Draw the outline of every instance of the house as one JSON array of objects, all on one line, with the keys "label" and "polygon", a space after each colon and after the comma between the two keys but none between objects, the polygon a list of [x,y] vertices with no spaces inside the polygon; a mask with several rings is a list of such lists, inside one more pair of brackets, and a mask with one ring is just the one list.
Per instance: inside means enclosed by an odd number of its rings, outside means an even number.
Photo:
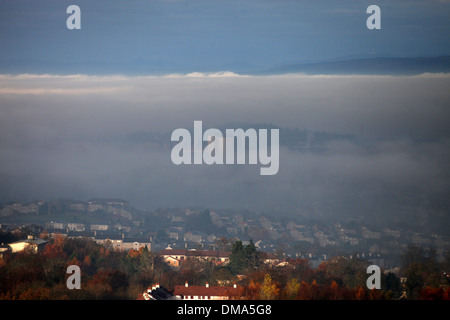
[{"label": "house", "polygon": [[90,226],[90,230],[93,231],[106,231],[108,230],[109,226],[105,224],[91,224]]},{"label": "house", "polygon": [[175,287],[173,294],[178,297],[182,300],[228,300],[239,299],[241,291],[241,288],[235,284],[232,286],[210,286],[207,282],[205,286],[189,286],[187,281],[184,286],[180,285]]},{"label": "house", "polygon": [[50,221],[51,222],[46,222],[46,224],[45,224],[47,229],[51,229],[64,230],[67,228],[67,223],[62,222]]},{"label": "house", "polygon": [[181,236],[182,232],[182,227],[170,227],[168,230],[168,236],[170,239],[179,240],[183,237]]},{"label": "house", "polygon": [[85,224],[81,223],[68,223],[67,225],[67,229],[70,231],[75,231],[82,232],[86,230]]},{"label": "house", "polygon": [[8,244],[11,248],[12,253],[19,252],[26,250],[31,252],[36,253],[40,251],[44,248],[47,243],[48,242],[42,239],[36,238],[32,235],[29,235],[26,240],[21,240],[11,243]]},{"label": "house", "polygon": [[180,267],[180,265],[182,262],[187,260],[187,250],[185,249],[172,249],[169,245],[169,247],[161,251],[160,254],[165,262],[170,266],[176,268]]},{"label": "house", "polygon": [[146,247],[150,252],[151,248],[151,243],[149,239],[141,238],[125,238],[122,243],[122,246],[121,250],[123,251],[127,251],[132,249],[137,250],[141,248]]},{"label": "house", "polygon": [[125,238],[124,234],[122,234],[122,237],[118,236],[111,236],[99,235],[95,237],[95,242],[99,244],[104,245],[110,244],[113,250],[120,251],[128,251],[132,249],[138,250],[142,247],[146,247],[150,252],[152,243],[149,239]]},{"label": "house", "polygon": [[114,250],[120,251],[122,248],[123,238],[123,234],[122,236],[118,235],[96,235],[94,241],[98,244],[105,246],[107,246]]},{"label": "house", "polygon": [[128,202],[123,200],[117,199],[92,199],[88,201],[88,212],[92,213],[97,211],[102,210],[106,212],[111,213],[114,215],[123,217],[128,219],[132,218]]},{"label": "house", "polygon": [[67,233],[67,237],[69,238],[76,239],[89,239],[93,240],[95,239],[95,235],[94,232],[88,231],[70,231]]},{"label": "house", "polygon": [[170,246],[160,252],[160,254],[166,263],[173,267],[178,268],[183,261],[191,260],[204,261],[210,261],[218,265],[223,265],[228,263],[229,261],[230,252],[207,250],[199,250],[191,249],[193,250],[183,249],[173,249]]},{"label": "house", "polygon": [[266,264],[274,266],[278,264],[280,261],[280,260],[275,254],[264,252],[261,253],[263,260],[263,262]]},{"label": "house", "polygon": [[184,233],[184,241],[188,242],[201,243],[207,236],[206,234],[198,231],[189,232],[191,231]]},{"label": "house", "polygon": [[27,203],[24,204],[17,202],[14,203],[5,205],[0,211],[0,216],[6,216],[11,215],[15,213],[24,214],[29,214],[33,213],[37,214],[39,211],[39,206],[42,202],[33,203],[35,202]]}]

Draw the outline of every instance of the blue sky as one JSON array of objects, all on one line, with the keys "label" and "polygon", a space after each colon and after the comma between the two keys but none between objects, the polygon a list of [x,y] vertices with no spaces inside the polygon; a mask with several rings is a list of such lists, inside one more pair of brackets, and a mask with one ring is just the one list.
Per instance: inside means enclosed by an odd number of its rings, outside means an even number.
[{"label": "blue sky", "polygon": [[[52,0],[31,1],[1,0],[0,5],[0,68],[15,62],[45,61],[60,65],[62,69],[68,64],[86,63],[103,64],[155,64],[173,70],[186,68],[216,70],[245,66],[261,68],[292,62],[309,62],[377,56],[411,57],[448,55],[450,51],[449,31],[450,27],[450,2],[442,0],[421,1],[413,0],[381,1],[346,0],[342,1],[288,1],[248,0],[244,1],[222,0],[153,0],[149,1],[137,0],[72,0],[68,1]],[[66,25],[66,7],[76,3],[81,9],[81,30],[67,30]],[[372,4],[380,5],[382,24],[381,30],[368,30],[366,26],[367,7]]]}]

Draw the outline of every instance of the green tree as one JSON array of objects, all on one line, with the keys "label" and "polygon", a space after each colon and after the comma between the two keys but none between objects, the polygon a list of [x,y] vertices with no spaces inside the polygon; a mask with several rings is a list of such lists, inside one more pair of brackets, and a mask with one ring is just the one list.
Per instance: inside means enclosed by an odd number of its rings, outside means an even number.
[{"label": "green tree", "polygon": [[242,241],[236,241],[233,245],[232,250],[230,256],[230,260],[229,267],[232,274],[238,274],[242,272],[244,268],[245,264],[245,258],[244,247],[242,243]]},{"label": "green tree", "polygon": [[261,257],[260,253],[256,248],[252,240],[250,240],[249,244],[244,247],[241,241],[236,241],[233,245],[232,250],[230,256],[230,261],[229,265],[230,271],[234,274],[238,274],[243,272],[247,269],[249,271],[253,270],[257,270],[261,263]]},{"label": "green tree", "polygon": [[256,269],[260,266],[260,262],[261,260],[260,255],[255,246],[251,238],[249,243],[244,249],[245,264],[248,268],[252,269]]}]

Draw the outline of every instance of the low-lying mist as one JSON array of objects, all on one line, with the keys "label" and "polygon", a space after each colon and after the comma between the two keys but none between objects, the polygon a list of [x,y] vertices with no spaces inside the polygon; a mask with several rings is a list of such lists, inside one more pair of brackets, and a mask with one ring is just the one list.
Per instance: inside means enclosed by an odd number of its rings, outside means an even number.
[{"label": "low-lying mist", "polygon": [[[184,207],[193,206],[246,209],[313,218],[336,219],[349,217],[383,223],[389,220],[417,225],[448,220],[450,138],[448,125],[450,93],[450,76],[445,74],[426,74],[418,76],[320,76],[295,75],[273,76],[242,76],[230,73],[175,75],[161,77],[91,76],[78,75],[68,76],[36,75],[0,76],[0,196],[2,201],[68,198],[84,200],[96,197],[122,198],[139,208],[151,210],[160,207]],[[280,127],[280,168],[275,176],[260,176],[259,165],[173,165],[170,156],[171,148],[170,133],[177,128],[192,130],[193,120],[203,120],[204,129],[243,123],[250,125]]]}]

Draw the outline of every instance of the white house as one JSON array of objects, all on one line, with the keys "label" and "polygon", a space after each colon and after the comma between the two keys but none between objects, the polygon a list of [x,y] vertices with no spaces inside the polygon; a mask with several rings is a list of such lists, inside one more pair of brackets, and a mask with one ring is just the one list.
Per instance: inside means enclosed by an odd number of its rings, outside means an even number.
[{"label": "white house", "polygon": [[42,239],[36,238],[35,239],[33,235],[29,235],[27,239],[18,241],[11,243],[7,244],[11,247],[11,252],[20,252],[26,250],[30,250],[30,252],[36,253],[40,251],[44,248],[47,243],[48,242]]}]

